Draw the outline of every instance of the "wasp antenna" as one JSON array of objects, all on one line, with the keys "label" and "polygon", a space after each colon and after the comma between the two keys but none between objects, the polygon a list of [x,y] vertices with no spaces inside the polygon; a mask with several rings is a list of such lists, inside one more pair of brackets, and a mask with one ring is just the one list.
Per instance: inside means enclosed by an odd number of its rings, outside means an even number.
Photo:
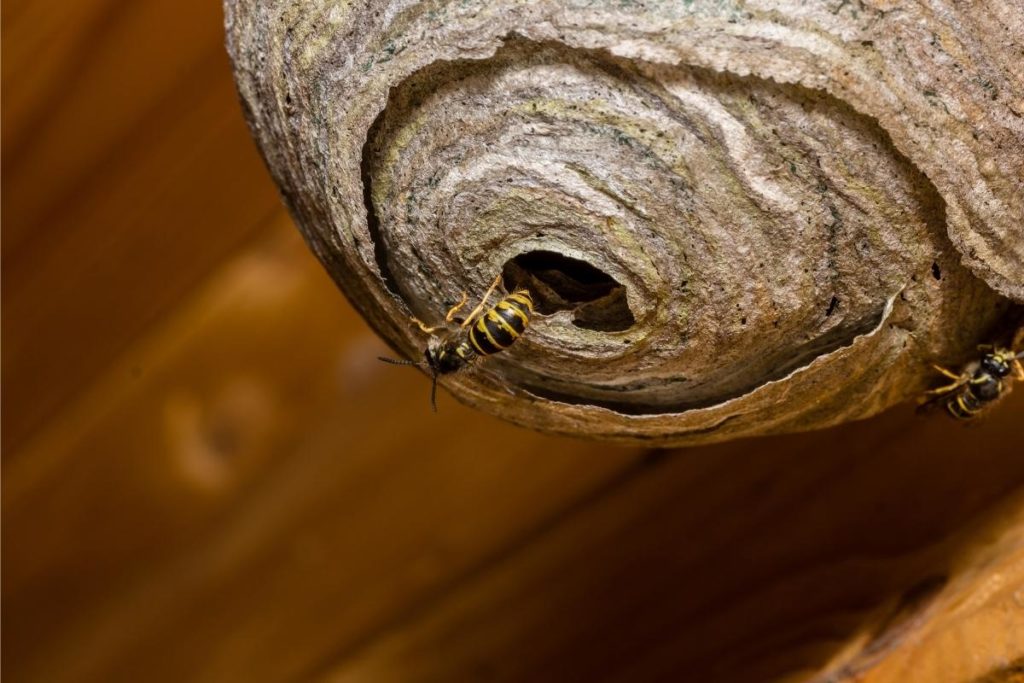
[{"label": "wasp antenna", "polygon": [[421,364],[414,361],[403,359],[396,359],[384,357],[377,357],[380,361],[395,365],[410,365],[417,366]]},{"label": "wasp antenna", "polygon": [[434,374],[433,376],[430,399],[433,412],[436,413],[437,411],[436,397],[437,381],[437,374]]}]

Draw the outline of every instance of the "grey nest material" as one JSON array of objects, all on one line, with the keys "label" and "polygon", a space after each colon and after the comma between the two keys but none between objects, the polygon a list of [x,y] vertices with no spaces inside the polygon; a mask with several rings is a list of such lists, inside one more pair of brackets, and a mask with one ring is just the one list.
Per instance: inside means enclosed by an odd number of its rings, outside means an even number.
[{"label": "grey nest material", "polygon": [[880,2],[512,2],[503,0],[442,2],[226,0],[227,33],[241,99],[252,130],[302,232],[342,290],[378,332],[409,357],[419,358],[427,341],[410,316],[436,325],[464,290],[479,297],[498,273],[533,290],[541,313],[513,347],[443,381],[443,386],[466,404],[535,429],[627,442],[671,445],[818,428],[869,416],[917,395],[934,380],[931,362],[962,363],[1024,296],[1024,6],[1018,3]]}]

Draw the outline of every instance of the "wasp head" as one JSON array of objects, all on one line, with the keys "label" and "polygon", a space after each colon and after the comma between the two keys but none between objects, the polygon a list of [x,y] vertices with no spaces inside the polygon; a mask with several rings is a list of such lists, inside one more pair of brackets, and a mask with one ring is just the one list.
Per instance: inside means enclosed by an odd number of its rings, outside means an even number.
[{"label": "wasp head", "polygon": [[436,338],[431,340],[425,352],[426,363],[436,375],[441,375],[453,373],[464,368],[473,357],[473,352],[471,348],[465,341],[454,338]]},{"label": "wasp head", "polygon": [[994,352],[986,354],[981,361],[981,365],[983,369],[995,377],[1002,378],[1010,374],[1011,370],[1011,364],[1015,359],[1015,355],[1011,351],[1004,349],[996,349]]}]

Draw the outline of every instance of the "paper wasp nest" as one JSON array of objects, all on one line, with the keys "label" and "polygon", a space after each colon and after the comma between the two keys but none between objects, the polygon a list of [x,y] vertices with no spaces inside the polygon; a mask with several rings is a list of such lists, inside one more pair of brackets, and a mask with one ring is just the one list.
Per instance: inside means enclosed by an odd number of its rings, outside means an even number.
[{"label": "paper wasp nest", "polygon": [[412,359],[421,357],[426,340],[409,316],[436,325],[464,290],[478,298],[497,274],[532,288],[541,314],[513,347],[443,381],[443,386],[470,405],[528,426],[553,432],[659,444],[707,442],[744,435],[811,429],[865,417],[918,394],[933,378],[930,362],[962,362],[1024,294],[1024,5],[1012,3],[790,1],[532,2],[457,0],[453,2],[226,0],[229,46],[247,119],[300,228],[337,283],[379,333]]}]

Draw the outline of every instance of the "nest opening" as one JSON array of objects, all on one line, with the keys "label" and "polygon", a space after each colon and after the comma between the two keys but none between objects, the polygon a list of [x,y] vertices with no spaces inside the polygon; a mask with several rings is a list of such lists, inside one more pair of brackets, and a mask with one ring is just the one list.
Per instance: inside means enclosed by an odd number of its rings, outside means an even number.
[{"label": "nest opening", "polygon": [[574,311],[573,324],[580,328],[605,332],[623,331],[635,325],[635,319],[628,305],[625,287],[611,276],[589,263],[551,251],[535,250],[518,255],[506,263],[503,269],[504,284],[529,289],[535,301],[535,308],[538,313],[548,315],[563,310]]}]

